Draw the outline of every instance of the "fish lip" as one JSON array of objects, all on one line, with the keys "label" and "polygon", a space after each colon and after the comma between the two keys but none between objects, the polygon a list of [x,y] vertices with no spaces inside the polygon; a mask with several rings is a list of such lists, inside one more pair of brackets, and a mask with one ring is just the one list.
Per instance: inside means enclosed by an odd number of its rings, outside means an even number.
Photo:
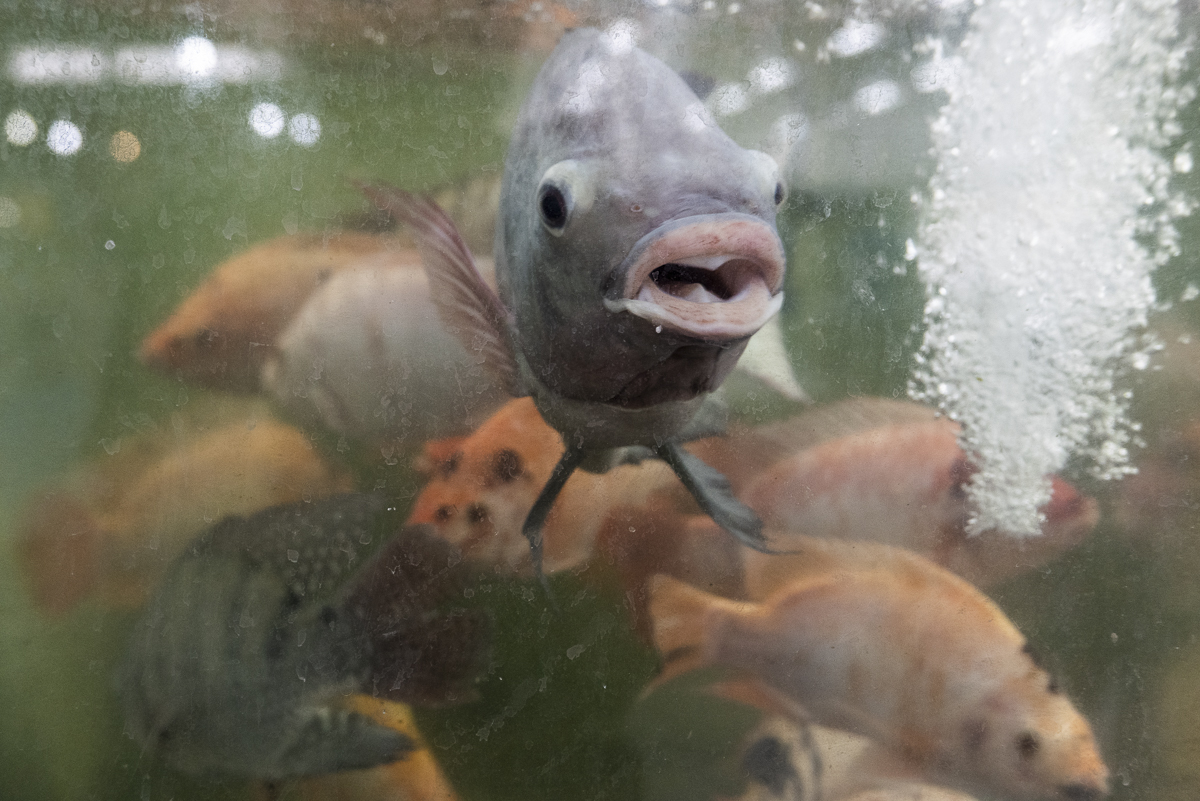
[{"label": "fish lip", "polygon": [[[627,312],[674,333],[703,340],[728,341],[751,336],[781,308],[785,261],[782,243],[773,227],[757,217],[737,212],[684,217],[668,222],[640,238],[616,272],[625,275],[621,298],[604,298],[605,307],[614,312]],[[701,288],[691,292],[693,296],[706,298],[700,302],[663,289],[652,276],[657,269],[671,265],[686,273],[711,275],[717,294],[701,283],[687,282],[678,285]]]}]

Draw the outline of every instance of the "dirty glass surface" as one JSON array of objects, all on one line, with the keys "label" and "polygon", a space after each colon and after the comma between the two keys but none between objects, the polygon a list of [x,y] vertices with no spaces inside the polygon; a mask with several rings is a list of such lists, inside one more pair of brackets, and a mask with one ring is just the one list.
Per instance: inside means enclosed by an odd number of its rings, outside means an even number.
[{"label": "dirty glass surface", "polygon": [[[1192,140],[1197,118],[1194,8],[1189,3],[726,0],[582,3],[440,0],[428,4],[313,0],[67,3],[0,0],[0,797],[18,799],[623,799],[1054,798],[1191,799],[1200,794],[1195,721],[1200,712],[1198,488],[1200,293]],[[614,58],[640,47],[678,71],[696,94],[695,119],[779,165],[778,230],[787,262],[779,320],[764,327],[722,387],[728,434],[689,445],[764,522],[774,556],[753,556],[716,528],[661,459],[575,475],[545,525],[545,585],[534,575],[521,525],[564,447],[527,399],[509,402],[483,341],[442,324],[423,269],[435,259],[389,187],[427,195],[446,210],[489,281],[505,160],[522,102],[565,30],[594,26]],[[669,184],[687,187],[721,173],[713,163],[678,158],[681,127],[598,154],[659,169],[670,150]],[[798,605],[762,639],[720,640],[790,586]],[[656,279],[670,293],[731,291],[673,264]],[[610,226],[596,226],[595,249],[617,265],[629,247]],[[541,195],[518,198],[539,233],[560,210]],[[166,675],[150,706],[150,735],[129,687]],[[1086,762],[1091,741],[1059,750],[1049,732],[1092,732],[1103,766]],[[323,763],[347,720],[375,734]],[[313,749],[290,763],[277,743],[305,727]],[[647,102],[640,83],[615,93],[623,110]],[[417,589],[395,601],[387,588],[409,580]],[[1014,691],[991,676],[1011,662]],[[171,646],[140,639],[157,624]]]}]

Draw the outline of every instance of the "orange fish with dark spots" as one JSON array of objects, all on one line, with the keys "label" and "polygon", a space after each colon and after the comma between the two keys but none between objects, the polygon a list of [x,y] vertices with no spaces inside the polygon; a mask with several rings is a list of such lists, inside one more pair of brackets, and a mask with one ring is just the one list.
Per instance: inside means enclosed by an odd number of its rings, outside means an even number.
[{"label": "orange fish with dark spots", "polygon": [[[434,473],[418,497],[408,522],[429,524],[443,537],[460,548],[467,557],[482,559],[522,574],[533,570],[529,546],[520,529],[531,507],[564,450],[559,434],[544,422],[529,397],[508,402],[469,437],[427,445],[425,463]],[[573,568],[588,560],[608,510],[621,506],[635,506],[674,481],[671,471],[664,464],[652,460],[639,465],[621,465],[602,475],[578,471],[567,480],[559,501],[546,521],[544,563],[547,573]]]}]

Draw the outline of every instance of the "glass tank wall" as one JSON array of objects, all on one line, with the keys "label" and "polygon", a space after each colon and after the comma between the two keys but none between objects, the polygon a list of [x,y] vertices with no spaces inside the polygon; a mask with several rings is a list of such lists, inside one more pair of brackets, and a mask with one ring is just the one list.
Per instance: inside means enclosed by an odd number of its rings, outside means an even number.
[{"label": "glass tank wall", "polygon": [[0,797],[16,799],[1018,799],[1191,799],[1200,795],[1197,497],[1200,492],[1200,296],[1192,138],[1197,116],[1194,7],[1160,0],[1041,3],[1023,0],[528,2],[524,0],[91,2],[0,0]]}]

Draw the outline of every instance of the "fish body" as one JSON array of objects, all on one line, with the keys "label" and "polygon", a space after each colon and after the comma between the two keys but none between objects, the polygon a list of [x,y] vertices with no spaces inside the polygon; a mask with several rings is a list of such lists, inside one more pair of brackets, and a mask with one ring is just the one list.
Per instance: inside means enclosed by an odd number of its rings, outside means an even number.
[{"label": "fish body", "polygon": [[760,471],[740,496],[784,542],[793,534],[824,538],[878,541],[916,551],[978,584],[992,584],[1050,560],[1083,540],[1099,522],[1099,505],[1060,477],[1051,476],[1052,498],[1042,509],[1044,520],[1041,537],[1015,537],[996,530],[969,537],[966,529],[972,510],[966,487],[976,470],[958,442],[960,426],[945,418],[874,425],[806,447]]},{"label": "fish body", "polygon": [[[524,575],[532,568],[529,546],[520,530],[542,486],[548,481],[565,449],[559,435],[542,420],[530,397],[509,401],[470,436],[448,444],[443,453],[429,459],[430,479],[416,499],[408,523],[428,525],[470,557]],[[551,573],[577,567],[592,556],[597,535],[603,529],[608,512],[621,505],[636,505],[673,482],[671,472],[661,463],[652,461],[636,465],[621,465],[601,475],[579,470],[568,478],[556,505],[547,518],[543,534],[545,570]]]},{"label": "fish body", "polygon": [[263,366],[263,387],[281,404],[304,419],[362,441],[397,440],[405,444],[467,432],[500,404],[503,395],[481,365],[441,326],[420,260],[397,260],[391,263],[378,261],[336,273],[315,290],[277,338]]},{"label": "fish body", "polygon": [[216,426],[211,430],[162,450],[155,447],[162,438],[151,435],[126,441],[121,453],[87,471],[76,488],[43,493],[29,508],[19,539],[19,550],[37,605],[50,615],[64,614],[94,591],[109,605],[134,607],[142,604],[171,561],[206,527],[227,516],[248,514],[270,506],[349,491],[352,483],[349,473],[323,460],[302,432],[252,411],[246,418]]},{"label": "fish body", "polygon": [[364,187],[368,194],[409,226],[421,252],[443,317],[468,348],[482,353],[512,395],[530,395],[542,416],[562,436],[566,451],[523,526],[540,565],[540,527],[567,478],[579,465],[602,470],[629,457],[615,453],[633,446],[666,460],[707,513],[745,542],[764,548],[758,519],[734,498],[725,478],[678,445],[719,428],[724,419],[708,400],[735,365],[749,338],[777,312],[783,300],[784,250],[775,227],[776,208],[785,199],[778,168],[768,155],[742,149],[720,130],[697,96],[674,71],[647,53],[591,28],[566,33],[539,73],[521,109],[506,158],[495,247],[498,297],[481,277],[462,238],[437,205],[392,188]]},{"label": "fish body", "polygon": [[149,366],[180,375],[190,381],[214,388],[247,392],[259,389],[261,367],[273,350],[275,340],[316,289],[338,271],[369,265],[420,264],[415,250],[402,248],[392,238],[360,233],[346,232],[331,235],[295,234],[260,243],[225,261],[141,344],[141,360]]},{"label": "fish body", "polygon": [[993,603],[968,583],[915,554],[877,544],[794,540],[795,555],[747,554],[748,603],[726,600],[666,577],[655,579],[651,603],[656,643],[672,665],[717,664],[741,670],[804,707],[816,722],[869,736],[936,781],[970,792],[994,793],[1017,799],[1098,799],[1107,792],[1107,774],[1089,725],[1030,655],[1022,635]]},{"label": "fish body", "polygon": [[412,738],[344,705],[344,696],[362,692],[390,700],[428,704],[464,700],[486,644],[486,623],[479,615],[445,608],[462,581],[460,558],[454,548],[420,528],[406,528],[359,565],[366,546],[384,536],[395,522],[382,499],[366,495],[344,495],[313,503],[275,507],[248,517],[229,517],[198,537],[174,564],[134,628],[120,680],[128,731],[146,747],[160,751],[179,769],[198,774],[241,775],[271,780],[366,767],[396,760],[415,747]]}]

